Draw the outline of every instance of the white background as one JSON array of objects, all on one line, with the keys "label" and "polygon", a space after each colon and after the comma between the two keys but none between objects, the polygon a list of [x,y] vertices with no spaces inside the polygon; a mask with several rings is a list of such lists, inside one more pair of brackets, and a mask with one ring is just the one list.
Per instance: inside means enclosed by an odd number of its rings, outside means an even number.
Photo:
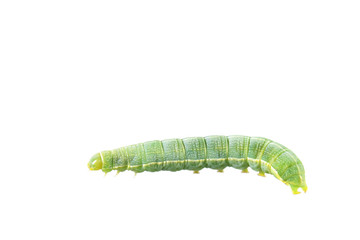
[{"label": "white background", "polygon": [[[0,96],[1,100],[0,239],[278,239],[359,239],[359,148],[360,12],[359,1],[278,1],[201,1],[197,0],[105,1],[5,1],[0,2]],[[189,171],[134,174],[126,171],[115,177],[115,173],[90,172],[87,168],[88,159],[96,152],[150,140],[211,135],[215,134],[230,135],[236,134],[267,137],[286,146],[295,152],[305,165],[308,188],[307,194],[293,195],[289,187],[269,175],[263,179],[252,171],[247,175],[228,167],[223,174],[207,169],[196,175]]]}]

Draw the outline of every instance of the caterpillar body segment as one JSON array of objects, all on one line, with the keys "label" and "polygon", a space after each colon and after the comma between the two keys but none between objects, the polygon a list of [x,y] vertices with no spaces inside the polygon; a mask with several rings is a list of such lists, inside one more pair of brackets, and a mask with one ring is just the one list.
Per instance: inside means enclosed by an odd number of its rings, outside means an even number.
[{"label": "caterpillar body segment", "polygon": [[233,136],[218,136],[196,137],[181,139],[169,139],[161,141],[156,140],[123,147],[109,151],[103,151],[94,155],[89,161],[88,166],[90,170],[101,170],[106,173],[116,169],[119,172],[130,170],[138,173],[146,171],[153,172],[166,170],[171,171],[190,170],[196,173],[204,168],[216,169],[221,173],[225,167],[232,167],[247,172],[248,167],[258,172],[260,176],[264,176],[265,173],[274,175],[278,179],[291,187],[294,194],[299,193],[297,188],[302,188],[305,193],[307,189],[305,178],[305,171],[303,165],[297,157],[292,151],[280,144],[266,138],[235,135]]}]

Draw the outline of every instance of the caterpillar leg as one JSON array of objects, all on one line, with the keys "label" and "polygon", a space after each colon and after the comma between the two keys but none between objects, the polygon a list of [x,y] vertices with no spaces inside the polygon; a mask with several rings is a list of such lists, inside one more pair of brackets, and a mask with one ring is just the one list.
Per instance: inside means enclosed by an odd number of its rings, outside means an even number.
[{"label": "caterpillar leg", "polygon": [[245,173],[249,173],[248,169],[246,169],[248,168],[244,169],[240,172]]},{"label": "caterpillar leg", "polygon": [[298,190],[299,187],[291,185],[290,186],[293,193],[294,194],[299,194],[300,192]]},{"label": "caterpillar leg", "polygon": [[260,176],[265,177],[265,173],[260,171],[258,174],[258,176]]},{"label": "caterpillar leg", "polygon": [[193,171],[194,174],[199,174],[199,171]]},{"label": "caterpillar leg", "polygon": [[222,169],[221,169],[216,172],[222,173],[225,171]]}]

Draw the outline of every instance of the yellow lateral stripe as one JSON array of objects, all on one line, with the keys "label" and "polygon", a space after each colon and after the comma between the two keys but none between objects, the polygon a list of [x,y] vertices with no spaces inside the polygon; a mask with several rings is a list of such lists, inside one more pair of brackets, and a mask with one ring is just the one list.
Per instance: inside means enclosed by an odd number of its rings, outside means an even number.
[{"label": "yellow lateral stripe", "polygon": [[263,164],[269,167],[272,175],[273,175],[281,181],[285,182],[283,180],[278,173],[276,169],[275,169],[267,162],[262,160],[256,159],[254,159],[248,158],[248,162],[250,160],[252,162],[256,162],[254,163],[260,162],[260,165]]},{"label": "yellow lateral stripe", "polygon": [[[140,165],[131,166],[127,169],[130,170],[132,169],[130,168],[134,168],[138,167],[143,166],[143,167],[148,166],[167,163],[184,163],[185,161],[190,162],[195,162],[214,161],[224,161],[225,159],[223,158],[221,159],[196,159],[198,160],[188,159],[182,160],[168,161],[156,162],[148,163]],[[244,158],[238,159],[240,158],[228,158],[228,160],[237,161],[247,161],[256,162],[254,163],[260,162],[260,164],[263,164],[269,167],[272,175],[273,175],[280,180],[283,181],[283,180],[275,169],[267,162],[262,160],[249,158],[247,160]]]}]

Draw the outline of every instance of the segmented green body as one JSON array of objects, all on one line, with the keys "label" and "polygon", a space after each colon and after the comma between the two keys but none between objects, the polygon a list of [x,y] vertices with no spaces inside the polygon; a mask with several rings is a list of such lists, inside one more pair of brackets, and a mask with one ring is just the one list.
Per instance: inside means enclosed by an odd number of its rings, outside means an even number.
[{"label": "segmented green body", "polygon": [[124,147],[109,151],[104,151],[94,155],[92,159],[101,158],[101,165],[102,171],[107,172],[114,170],[121,171],[129,170],[139,173],[145,171],[153,172],[165,170],[170,171],[189,170],[198,171],[204,168],[209,168],[218,170],[222,170],[227,167],[231,167],[245,171],[249,167],[263,175],[267,173],[274,175],[278,179],[291,186],[294,193],[298,193],[297,190],[300,186],[306,192],[305,173],[304,168],[302,164],[295,154],[287,148],[280,144],[265,138],[258,137],[236,136],[210,136],[206,137],[197,137],[181,139],[171,139],[160,141],[156,140]]}]

